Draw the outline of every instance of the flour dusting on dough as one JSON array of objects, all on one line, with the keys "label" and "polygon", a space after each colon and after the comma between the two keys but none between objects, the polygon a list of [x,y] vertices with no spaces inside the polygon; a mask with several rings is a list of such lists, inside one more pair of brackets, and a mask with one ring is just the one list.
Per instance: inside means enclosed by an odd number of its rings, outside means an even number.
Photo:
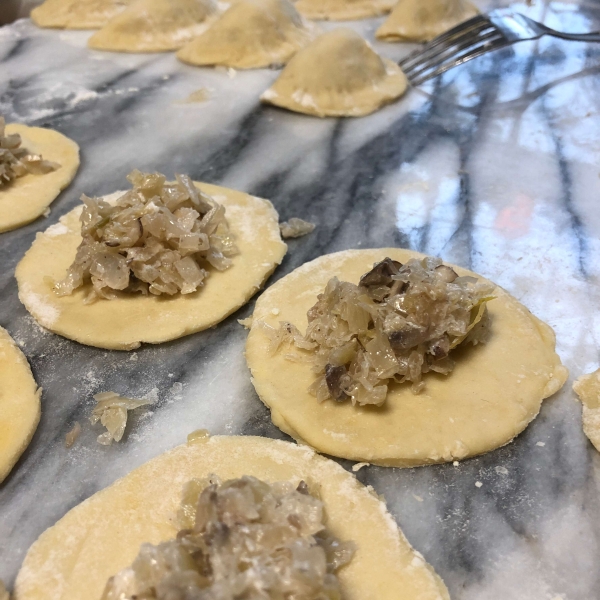
[{"label": "flour dusting on dough", "polygon": [[59,222],[51,226],[44,232],[46,236],[53,237],[63,235],[68,233],[68,229],[63,223]]},{"label": "flour dusting on dough", "polygon": [[60,314],[59,310],[55,307],[45,302],[42,296],[33,292],[30,285],[25,282],[21,287],[19,295],[23,303],[28,307],[29,307],[39,323],[45,327],[50,328],[57,321]]}]

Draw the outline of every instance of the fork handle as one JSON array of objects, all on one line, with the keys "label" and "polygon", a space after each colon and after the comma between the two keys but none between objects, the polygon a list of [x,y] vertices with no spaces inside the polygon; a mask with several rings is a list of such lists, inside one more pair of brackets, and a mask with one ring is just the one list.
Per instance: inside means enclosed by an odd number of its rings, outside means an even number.
[{"label": "fork handle", "polygon": [[566,40],[586,42],[600,42],[600,32],[595,32],[579,34],[574,34],[566,33],[548,29],[545,33],[547,35]]}]

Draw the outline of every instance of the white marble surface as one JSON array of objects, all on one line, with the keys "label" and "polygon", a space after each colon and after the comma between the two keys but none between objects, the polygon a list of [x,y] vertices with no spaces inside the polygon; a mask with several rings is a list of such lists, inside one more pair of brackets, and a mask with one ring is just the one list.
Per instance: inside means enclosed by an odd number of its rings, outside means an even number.
[{"label": "white marble surface", "polygon": [[[600,170],[600,47],[547,39],[514,47],[462,67],[378,113],[360,120],[317,120],[258,105],[257,97],[277,75],[272,70],[237,74],[185,67],[171,55],[123,55],[92,52],[85,49],[86,33],[37,30],[26,20],[0,30],[0,111],[8,120],[56,128],[82,145],[82,167],[72,186],[52,205],[51,215],[17,231],[0,235],[0,321],[21,345],[44,392],[42,420],[29,449],[0,489],[0,577],[11,584],[28,547],[42,531],[80,501],[148,459],[181,442],[191,430],[203,427],[215,433],[259,434],[282,438],[252,389],[242,353],[246,333],[235,320],[251,313],[251,304],[215,329],[160,346],[125,354],[87,348],[39,329],[18,301],[13,269],[36,235],[76,204],[81,193],[98,194],[120,189],[130,168],[189,173],[193,178],[226,185],[271,198],[283,218],[298,216],[319,222],[314,234],[290,243],[290,252],[272,280],[322,253],[349,248],[398,245],[431,253],[475,270],[501,284],[557,330],[559,353],[574,377],[598,367],[600,327],[600,211],[597,206]],[[539,418],[512,444],[488,455],[453,465],[406,470],[365,467],[357,476],[383,494],[410,541],[426,556],[446,582],[454,600],[592,600],[600,598],[600,458],[582,434],[579,404],[575,400],[569,382],[559,394],[545,402]],[[139,397],[156,389],[157,406],[133,419],[125,441],[107,448],[94,442],[99,430],[88,423],[94,392],[113,390]],[[570,31],[600,29],[600,1],[542,3],[519,7],[535,18]],[[78,419],[84,432],[72,450],[64,449],[64,435]],[[210,100],[197,105],[181,102],[201,86],[210,90]],[[376,49],[395,59],[407,51],[407,47],[378,43]],[[352,25],[371,38],[378,20]]]}]

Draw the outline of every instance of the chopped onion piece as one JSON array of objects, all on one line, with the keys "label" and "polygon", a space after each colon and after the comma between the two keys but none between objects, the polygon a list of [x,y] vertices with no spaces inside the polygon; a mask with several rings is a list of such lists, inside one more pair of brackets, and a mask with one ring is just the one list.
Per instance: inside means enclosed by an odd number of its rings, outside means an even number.
[{"label": "chopped onion piece", "polygon": [[93,411],[89,421],[94,424],[100,421],[102,425],[106,427],[107,431],[97,437],[97,442],[103,445],[111,445],[113,440],[119,442],[123,436],[127,422],[127,417],[128,411],[143,406],[152,404],[152,402],[147,400],[136,400],[121,396],[113,392],[105,392],[94,395],[94,399],[98,402]]},{"label": "chopped onion piece", "polygon": [[75,422],[73,428],[66,434],[65,439],[65,446],[67,449],[71,448],[79,437],[81,433],[81,426],[79,422]]},{"label": "chopped onion piece", "polygon": [[310,233],[315,229],[316,225],[312,223],[299,218],[293,217],[286,222],[282,222],[280,225],[281,234],[284,239],[301,237]]}]

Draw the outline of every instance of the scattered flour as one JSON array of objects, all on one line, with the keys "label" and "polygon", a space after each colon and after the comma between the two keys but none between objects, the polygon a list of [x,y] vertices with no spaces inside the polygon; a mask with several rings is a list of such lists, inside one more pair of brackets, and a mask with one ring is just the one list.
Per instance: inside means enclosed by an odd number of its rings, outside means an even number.
[{"label": "scattered flour", "polygon": [[44,301],[42,296],[32,291],[31,287],[27,283],[23,283],[19,295],[23,302],[41,325],[50,328],[55,323],[59,316],[59,310],[55,307],[45,302]]}]

